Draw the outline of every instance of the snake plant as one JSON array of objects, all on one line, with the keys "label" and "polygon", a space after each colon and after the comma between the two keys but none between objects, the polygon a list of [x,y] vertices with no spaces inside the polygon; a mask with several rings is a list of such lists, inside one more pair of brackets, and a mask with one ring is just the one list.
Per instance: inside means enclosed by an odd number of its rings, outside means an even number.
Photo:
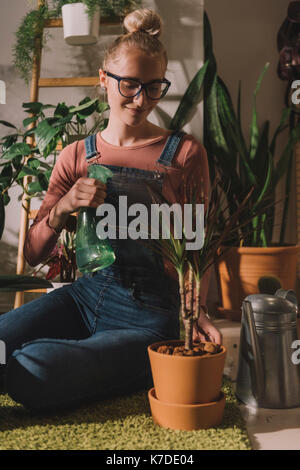
[{"label": "snake plant", "polygon": [[[192,81],[182,99],[170,126],[171,129],[181,129],[185,124],[202,97],[204,97],[204,145],[207,151],[211,181],[218,175],[227,198],[229,214],[233,214],[249,192],[253,188],[252,195],[248,202],[248,214],[243,213],[242,217],[250,220],[249,225],[243,226],[242,238],[230,241],[233,246],[239,244],[247,246],[265,247],[271,244],[274,227],[276,198],[275,193],[279,182],[285,175],[286,179],[283,214],[281,222],[280,239],[279,244],[283,244],[290,188],[291,170],[294,146],[300,137],[300,125],[290,125],[293,117],[293,109],[288,106],[283,108],[281,119],[273,135],[270,137],[270,123],[269,119],[259,126],[256,105],[257,98],[263,78],[270,64],[265,64],[256,84],[253,94],[252,116],[250,126],[250,139],[249,144],[242,131],[241,114],[241,82],[239,86],[237,102],[237,111],[235,111],[230,94],[222,78],[218,75],[216,62],[213,52],[213,45],[210,25],[206,13],[204,19],[204,30],[205,62]],[[281,155],[277,156],[276,147],[277,138],[288,127],[289,131],[286,144]],[[224,222],[222,212],[218,222],[221,231]],[[241,226],[245,219],[240,219],[237,224]],[[253,217],[257,210],[260,215]]]}]

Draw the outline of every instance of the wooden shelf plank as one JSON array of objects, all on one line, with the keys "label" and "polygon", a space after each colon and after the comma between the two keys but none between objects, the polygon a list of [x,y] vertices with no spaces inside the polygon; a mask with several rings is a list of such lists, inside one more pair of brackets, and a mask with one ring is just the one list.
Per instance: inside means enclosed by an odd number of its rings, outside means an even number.
[{"label": "wooden shelf plank", "polygon": [[95,86],[99,85],[99,77],[69,77],[65,78],[40,78],[38,84],[38,86],[42,88],[49,87],[64,87]]},{"label": "wooden shelf plank", "polygon": [[[105,26],[114,26],[121,25],[123,20],[122,18],[118,17],[101,17],[100,20],[100,25]],[[44,23],[45,28],[53,28],[62,27],[63,23],[62,18],[52,18],[47,20],[46,19],[45,24]]]}]

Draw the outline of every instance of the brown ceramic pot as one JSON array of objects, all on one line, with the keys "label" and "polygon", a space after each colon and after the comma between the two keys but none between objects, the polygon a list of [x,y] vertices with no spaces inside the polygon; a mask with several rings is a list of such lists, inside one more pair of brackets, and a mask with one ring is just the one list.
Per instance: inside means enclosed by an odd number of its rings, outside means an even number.
[{"label": "brown ceramic pot", "polygon": [[243,300],[249,295],[259,293],[258,282],[261,277],[268,276],[274,277],[278,279],[283,289],[295,289],[297,262],[300,250],[300,246],[283,246],[281,247],[269,247],[265,248],[247,247],[232,247],[217,260],[216,265],[216,269],[218,276],[222,306],[218,309],[218,313],[223,317],[235,321],[241,321],[241,308]]},{"label": "brown ceramic pot", "polygon": [[157,399],[165,403],[188,404],[199,404],[203,403],[214,402],[219,399],[221,390],[223,373],[225,362],[226,350],[224,346],[221,346],[221,350],[218,354],[188,357],[184,356],[176,356],[159,353],[155,350],[161,345],[183,345],[184,341],[174,340],[152,344],[148,348],[154,386]]},{"label": "brown ceramic pot", "polygon": [[178,430],[193,430],[210,428],[221,424],[223,416],[225,404],[225,397],[223,393],[220,393],[217,401],[203,404],[180,404],[166,403],[157,399],[154,388],[149,390],[148,395],[153,421],[163,427]]}]

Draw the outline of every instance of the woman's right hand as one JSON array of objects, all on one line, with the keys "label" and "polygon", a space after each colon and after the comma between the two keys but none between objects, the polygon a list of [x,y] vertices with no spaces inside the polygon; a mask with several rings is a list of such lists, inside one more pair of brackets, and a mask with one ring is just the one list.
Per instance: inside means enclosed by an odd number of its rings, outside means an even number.
[{"label": "woman's right hand", "polygon": [[57,208],[61,214],[70,214],[77,211],[81,207],[91,207],[96,208],[105,201],[106,195],[106,185],[97,179],[85,177],[80,177],[75,183],[69,191],[61,198],[57,204]]},{"label": "woman's right hand", "polygon": [[82,207],[91,207],[96,208],[103,203],[106,197],[106,185],[97,179],[85,177],[81,177],[76,181],[72,187],[57,203],[50,212],[49,221],[49,225],[57,231],[63,228],[69,215],[77,211]]}]

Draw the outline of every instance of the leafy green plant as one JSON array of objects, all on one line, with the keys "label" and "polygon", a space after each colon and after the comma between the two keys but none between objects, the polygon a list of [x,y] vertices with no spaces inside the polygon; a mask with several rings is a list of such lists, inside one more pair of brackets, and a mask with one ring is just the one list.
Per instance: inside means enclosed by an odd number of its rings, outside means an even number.
[{"label": "leafy green plant", "polygon": [[16,42],[13,47],[13,58],[14,64],[22,79],[28,84],[31,74],[34,55],[38,53],[38,49],[36,39],[39,38],[42,43],[42,46],[44,46],[50,34],[43,34],[43,28],[45,20],[51,16],[46,2],[38,8],[30,11],[24,16],[19,27],[16,32]]},{"label": "leafy green plant", "polygon": [[[100,13],[105,16],[124,16],[131,11],[139,7],[141,2],[137,0],[82,0],[80,1],[86,5],[88,16],[92,17],[97,7],[101,8],[100,9]],[[61,9],[63,5],[67,4],[78,3],[78,0],[52,0],[53,6],[57,15],[61,15]]]},{"label": "leafy green plant", "polygon": [[[43,48],[51,36],[48,31],[43,29],[45,20],[61,15],[61,9],[63,5],[71,3],[78,3],[78,0],[45,0],[39,7],[28,12],[22,19],[21,23],[16,32],[16,41],[13,47],[13,62],[22,79],[27,83],[30,80],[34,56],[39,54],[41,44]],[[88,15],[92,17],[98,5],[103,16],[118,16],[122,17],[131,11],[139,7],[142,2],[139,0],[81,0],[86,6]]]},{"label": "leafy green plant", "polygon": [[[79,134],[83,137],[94,133],[105,128],[108,120],[102,114],[109,108],[106,103],[100,102],[98,98],[92,100],[87,96],[76,106],[68,106],[63,102],[55,106],[50,104],[45,105],[39,102],[23,103],[23,110],[31,116],[23,120],[24,129],[18,129],[13,124],[0,120],[0,124],[14,130],[14,132],[0,138],[1,151],[0,164],[0,215],[2,214],[0,221],[0,234],[3,230],[5,217],[3,208],[9,203],[10,199],[8,192],[15,185],[19,185],[28,198],[40,196],[47,190],[51,174],[57,158],[57,144],[62,141],[62,148],[67,145],[71,136],[75,136]],[[26,141],[29,136],[33,136],[37,146],[32,148]],[[31,176],[34,180],[24,187],[23,180],[24,176]],[[97,116],[94,124],[90,125],[87,120],[92,116]],[[46,117],[45,111],[53,109],[53,116]],[[35,125],[30,129],[25,128],[30,125]]]},{"label": "leafy green plant", "polygon": [[[156,238],[149,238],[147,246],[170,262],[177,272],[180,298],[180,311],[185,331],[185,350],[192,350],[192,341],[193,325],[199,318],[201,306],[201,283],[204,275],[208,268],[227,250],[226,243],[242,236],[242,229],[248,225],[254,215],[250,213],[250,221],[248,218],[248,212],[247,205],[252,196],[253,188],[249,192],[234,211],[224,219],[222,231],[220,231],[217,223],[226,202],[225,192],[221,188],[221,182],[216,179],[213,183],[209,200],[209,204],[204,216],[204,224],[203,228],[204,234],[202,248],[188,249],[186,244],[197,240],[187,236],[188,231],[181,219],[176,223],[179,214],[174,212],[173,222],[170,229],[168,220],[161,216],[160,221],[160,230]],[[198,227],[197,220],[199,216],[199,204],[204,204],[204,188],[203,181],[197,181],[193,177],[181,183],[185,193],[181,207],[181,216],[184,212],[183,204],[189,204],[191,208],[192,219],[188,224],[193,227]],[[155,204],[171,205],[166,199],[150,185],[146,183]],[[162,235],[167,233],[169,236]]]},{"label": "leafy green plant", "polygon": [[[247,146],[247,140],[242,132],[241,113],[241,84],[239,88],[237,104],[237,111],[235,111],[228,89],[217,73],[216,61],[213,52],[211,31],[208,18],[205,13],[204,23],[205,62],[190,84],[181,101],[169,128],[179,130],[186,124],[200,100],[204,97],[204,145],[207,151],[210,170],[211,182],[218,173],[227,201],[229,214],[233,214],[250,189],[254,188],[247,205],[248,213],[244,213],[240,217],[251,219],[250,226],[243,226],[243,236],[231,241],[232,245],[259,246],[264,247],[271,244],[273,235],[275,216],[276,189],[281,179],[286,175],[286,185],[283,215],[281,222],[280,239],[279,244],[283,245],[290,188],[291,167],[294,147],[300,136],[300,125],[288,126],[293,113],[292,108],[288,106],[283,109],[281,119],[272,137],[269,134],[270,123],[268,120],[259,128],[256,106],[257,96],[264,76],[269,66],[268,62],[264,67],[258,79],[253,95],[253,107],[250,128],[250,142]],[[285,148],[277,160],[276,145],[278,136],[289,127],[289,132]],[[224,212],[220,212],[218,224],[221,231],[224,223]],[[268,209],[262,210],[268,200]],[[259,216],[251,217],[258,210]]]},{"label": "leafy green plant", "polygon": [[[61,140],[63,148],[67,145],[71,136],[91,134],[105,128],[107,124],[107,119],[103,117],[103,112],[108,109],[108,105],[101,102],[97,98],[92,100],[87,96],[76,106],[67,106],[64,102],[57,105],[43,104],[39,102],[23,103],[23,110],[31,116],[23,119],[23,128],[19,129],[14,125],[1,119],[0,124],[5,127],[9,128],[11,132],[0,139],[1,152],[0,163],[0,241],[2,236],[5,224],[5,207],[10,202],[9,190],[16,185],[20,186],[28,198],[39,196],[47,190],[50,178],[56,159],[57,153],[56,149],[57,145]],[[43,287],[53,287],[49,281],[28,276],[16,276],[0,276],[0,291],[14,291],[30,289],[37,289]],[[64,246],[69,250],[67,257],[60,256],[60,266],[62,275],[67,271],[74,270],[74,256],[71,267],[69,261],[72,252],[68,243]],[[23,181],[24,176],[29,176],[35,179],[24,188]],[[37,146],[32,148],[26,141],[29,136],[33,136]],[[96,115],[96,120],[93,125],[89,125],[88,120],[92,115]],[[53,116],[46,117],[45,111],[54,109]],[[53,155],[54,159],[50,162],[48,158]],[[29,125],[35,126],[26,130]],[[72,237],[69,233],[66,237]]]},{"label": "leafy green plant", "polygon": [[76,262],[76,253],[75,249],[76,241],[76,236],[75,231],[67,231],[65,228],[61,233],[56,245],[49,257],[43,262],[39,268],[34,270],[32,274],[36,276],[43,267],[48,266],[49,268],[45,278],[48,280],[53,280],[59,275],[59,282],[75,282],[77,265]]}]

